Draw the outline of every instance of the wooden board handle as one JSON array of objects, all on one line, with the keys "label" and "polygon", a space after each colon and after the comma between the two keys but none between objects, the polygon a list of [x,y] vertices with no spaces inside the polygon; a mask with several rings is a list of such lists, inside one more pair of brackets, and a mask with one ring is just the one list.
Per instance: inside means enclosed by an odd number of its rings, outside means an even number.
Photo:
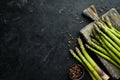
[{"label": "wooden board handle", "polygon": [[93,20],[98,20],[99,18],[98,14],[97,13],[96,9],[94,5],[89,6],[87,9],[86,8],[83,12],[83,14],[89,17]]}]

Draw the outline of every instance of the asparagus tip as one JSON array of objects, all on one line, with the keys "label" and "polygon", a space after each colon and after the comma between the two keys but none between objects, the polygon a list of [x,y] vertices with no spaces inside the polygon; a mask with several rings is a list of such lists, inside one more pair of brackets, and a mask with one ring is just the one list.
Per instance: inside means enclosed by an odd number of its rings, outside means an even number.
[{"label": "asparagus tip", "polygon": [[105,21],[110,21],[109,17],[107,16],[105,16],[104,20],[105,18]]},{"label": "asparagus tip", "polygon": [[75,47],[75,50],[78,51],[79,51],[78,47]]},{"label": "asparagus tip", "polygon": [[84,45],[87,47],[90,45],[86,44]]},{"label": "asparagus tip", "polygon": [[83,41],[79,38],[81,37],[77,38],[78,42],[79,42]]},{"label": "asparagus tip", "polygon": [[71,49],[69,49],[70,53],[73,53],[73,50]]},{"label": "asparagus tip", "polygon": [[91,44],[91,40],[87,40],[87,42],[90,46]]}]

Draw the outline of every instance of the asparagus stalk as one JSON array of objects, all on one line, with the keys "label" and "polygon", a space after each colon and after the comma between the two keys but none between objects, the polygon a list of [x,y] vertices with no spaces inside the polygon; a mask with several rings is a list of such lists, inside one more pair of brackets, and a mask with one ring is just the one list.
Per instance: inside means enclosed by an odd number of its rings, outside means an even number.
[{"label": "asparagus stalk", "polygon": [[[116,49],[103,36],[101,36],[102,41],[105,43],[105,45],[109,48],[108,51],[112,57],[120,64],[120,59],[114,53],[116,53]],[[113,51],[113,52],[110,51]],[[107,48],[106,48],[107,49]],[[114,52],[114,53],[113,52]]]},{"label": "asparagus stalk", "polygon": [[106,42],[103,42],[103,39],[102,41],[100,37],[99,40],[103,46],[107,51],[109,55],[110,59],[111,58],[118,63],[119,63],[119,59],[115,56],[116,57],[112,56],[115,54],[110,50],[112,49],[108,49],[110,48],[104,43]]},{"label": "asparagus stalk", "polygon": [[[100,36],[101,35],[96,33],[96,37],[97,35],[96,39],[99,40],[100,43],[103,47],[104,48],[107,50],[107,55],[108,53],[107,57],[108,56],[114,59],[114,57],[111,57],[111,53],[112,54],[114,53],[107,47],[103,41],[104,40],[101,40]],[[97,30],[98,28],[96,25],[94,29],[96,29],[97,33],[99,31]],[[102,51],[101,50],[101,52],[102,52]],[[105,53],[104,52],[104,54],[105,54]],[[116,59],[115,58],[115,60],[116,60]],[[117,61],[118,61],[118,60],[117,59]]]},{"label": "asparagus stalk", "polygon": [[93,30],[92,28],[92,33],[90,35],[92,34],[91,41],[100,46],[102,45],[99,43],[99,41],[98,36],[99,38],[98,34],[97,36],[98,32],[96,32],[95,27],[96,26],[95,24]]},{"label": "asparagus stalk", "polygon": [[[110,54],[114,54],[113,55],[115,54],[111,51],[112,50],[108,48],[110,47],[107,47],[103,40],[102,41],[98,34],[95,35],[98,35],[97,40],[99,40],[100,43],[103,47],[104,48],[107,50],[108,55],[107,56],[113,59],[114,61],[115,59],[115,62],[119,63],[119,59],[118,58],[117,59],[115,55],[115,57]],[[101,51],[100,50],[100,52],[101,52]]]},{"label": "asparagus stalk", "polygon": [[99,74],[94,68],[96,66],[93,67],[87,60],[81,53],[77,47],[76,50],[76,51],[83,62],[87,65],[89,69],[93,74],[96,78],[98,80],[102,80],[102,79]]},{"label": "asparagus stalk", "polygon": [[117,37],[120,39],[120,34],[117,32],[109,28],[107,29]]},{"label": "asparagus stalk", "polygon": [[110,35],[110,39],[111,37],[115,43],[116,41],[116,45],[117,43],[120,47],[120,42],[119,38],[118,38],[106,28],[108,27],[99,22],[97,22],[98,27],[102,29],[104,32],[105,30],[105,32],[109,37]]},{"label": "asparagus stalk", "polygon": [[93,46],[95,48],[103,53],[108,56],[109,56],[108,52],[100,46],[95,43],[94,42],[89,40],[90,41],[87,41],[89,45]]},{"label": "asparagus stalk", "polygon": [[94,24],[94,27],[92,31],[94,31],[91,33],[95,36],[94,37],[97,41],[98,42],[94,42],[91,38],[91,41],[88,41],[88,44],[95,48],[106,55],[110,57],[109,53],[104,49],[105,45],[100,42],[102,42],[100,38],[99,33],[97,29],[100,29],[97,27],[98,26]]},{"label": "asparagus stalk", "polygon": [[[111,58],[112,58],[112,56],[108,53],[112,53],[110,49],[109,51],[109,49],[101,39],[98,35],[98,39],[102,46],[107,52],[108,55],[107,56]],[[106,55],[106,54],[105,53],[105,55]],[[113,59],[114,59],[115,58],[113,58]]]},{"label": "asparagus stalk", "polygon": [[82,61],[71,48],[70,50],[69,50],[72,56],[83,65],[90,75],[92,79],[93,80],[97,80],[94,76],[93,74],[88,68]]},{"label": "asparagus stalk", "polygon": [[102,57],[107,60],[113,64],[117,67],[120,68],[120,65],[119,65],[113,60],[109,57],[98,51],[90,46],[86,44],[86,47],[97,54],[98,55]]},{"label": "asparagus stalk", "polygon": [[[87,70],[90,75],[92,79],[93,80],[97,80],[94,76],[92,72],[91,74],[91,72]],[[88,69],[88,68],[87,67],[87,69]]]},{"label": "asparagus stalk", "polygon": [[[102,36],[111,43],[111,45],[115,46],[114,47],[112,50],[114,51],[116,55],[120,58],[120,49],[118,45],[113,41],[105,34],[101,31],[99,30],[101,29],[97,28],[96,29],[101,35]],[[109,45],[109,47],[110,47],[110,46]],[[111,46],[111,47],[112,47],[113,46]]]},{"label": "asparagus stalk", "polygon": [[104,21],[106,24],[103,23],[106,27],[107,28],[116,36],[119,38],[120,38],[120,31],[119,31],[114,27],[113,26],[108,16],[106,18],[105,16],[105,21]]},{"label": "asparagus stalk", "polygon": [[102,45],[96,40],[92,38],[91,37],[91,41],[97,45],[100,46]]},{"label": "asparagus stalk", "polygon": [[102,78],[104,80],[108,80],[109,78],[109,76],[97,65],[94,61],[88,54],[84,47],[82,42],[80,38],[78,38],[78,43],[80,47],[82,52],[87,60],[88,60],[91,65],[92,63],[92,65],[98,73]]},{"label": "asparagus stalk", "polygon": [[112,30],[116,30],[115,26],[114,28],[108,16],[104,17],[106,18],[102,18],[105,20],[102,20],[106,23],[107,27],[111,28]]},{"label": "asparagus stalk", "polygon": [[72,56],[78,61],[82,64],[84,65],[82,61],[71,48],[70,50],[69,50]]},{"label": "asparagus stalk", "polygon": [[109,28],[113,30],[117,33],[120,34],[120,30],[119,32],[112,24],[108,16],[107,15],[104,19],[106,20],[104,20],[106,24]]}]

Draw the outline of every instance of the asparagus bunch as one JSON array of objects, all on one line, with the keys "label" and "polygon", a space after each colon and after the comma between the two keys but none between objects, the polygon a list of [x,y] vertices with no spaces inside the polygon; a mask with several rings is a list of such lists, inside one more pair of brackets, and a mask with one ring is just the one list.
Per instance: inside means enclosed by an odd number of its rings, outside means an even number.
[{"label": "asparagus bunch", "polygon": [[120,31],[119,31],[114,27],[113,26],[108,17],[106,17],[104,21],[102,20],[97,21],[94,25],[94,27],[91,34],[91,40],[86,41],[89,43],[85,45],[87,46],[86,47],[98,55],[104,58],[113,64],[117,67],[120,68]]},{"label": "asparagus bunch", "polygon": [[[105,17],[103,21],[103,19],[99,19],[99,20],[95,22],[94,27],[92,30],[92,33],[90,34],[91,40],[87,40],[87,44],[85,44],[86,47],[95,53],[95,54],[100,56],[107,60],[113,64],[117,67],[120,68],[120,31],[117,30],[112,24],[109,18],[107,17]],[[78,39],[78,43],[80,47],[80,49],[76,47],[75,50],[77,52],[74,52],[71,48],[70,51],[71,55],[83,65],[89,73],[93,80],[108,80],[109,78],[109,77],[96,63],[89,55],[86,50],[83,44],[81,39],[79,37]]]},{"label": "asparagus bunch", "polygon": [[76,53],[71,49],[70,48],[70,52],[75,59],[76,59],[86,68],[93,80],[108,80],[109,78],[109,77],[96,63],[89,55],[86,50],[80,38],[78,38],[78,43],[80,47],[80,49],[76,47],[76,49],[75,47]]}]

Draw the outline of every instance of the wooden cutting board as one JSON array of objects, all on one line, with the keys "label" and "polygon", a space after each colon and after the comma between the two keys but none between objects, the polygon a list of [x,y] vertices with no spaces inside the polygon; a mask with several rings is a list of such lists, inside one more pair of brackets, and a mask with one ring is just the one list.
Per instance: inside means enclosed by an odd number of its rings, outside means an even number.
[{"label": "wooden cutting board", "polygon": [[[89,24],[82,29],[81,28],[80,33],[84,36],[86,40],[90,39],[90,36],[91,30],[93,27],[93,26],[95,19],[96,21],[98,17],[97,12],[94,6],[93,5],[89,7],[83,11],[84,13],[85,14],[94,20],[93,22]],[[99,56],[98,57],[106,68],[113,78],[119,79],[120,77],[120,69],[119,69],[115,66],[103,58]],[[120,23],[120,16],[116,9],[114,8],[111,9],[107,12],[100,17],[102,17],[109,16],[110,18],[110,19],[116,28],[118,28],[119,31],[120,29],[120,25],[119,27]],[[94,9],[92,9],[95,14],[94,14],[88,13],[90,12],[86,10],[89,8],[91,7]]]}]

